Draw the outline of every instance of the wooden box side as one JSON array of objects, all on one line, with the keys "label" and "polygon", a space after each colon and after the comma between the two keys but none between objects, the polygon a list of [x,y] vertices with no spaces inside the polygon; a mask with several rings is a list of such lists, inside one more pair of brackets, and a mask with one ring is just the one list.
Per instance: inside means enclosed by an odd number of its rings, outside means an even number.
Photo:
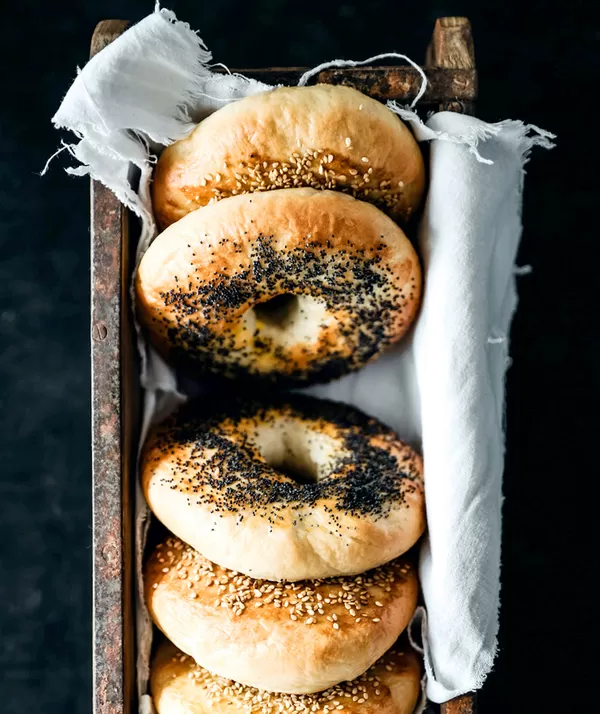
[{"label": "wooden box side", "polygon": [[[114,194],[99,182],[91,181],[91,308],[92,408],[93,529],[93,711],[97,714],[134,714],[136,705],[135,688],[135,636],[133,540],[133,470],[135,402],[131,391],[134,387],[135,355],[133,348],[133,334],[127,293],[130,273],[129,250],[129,215]],[[92,56],[122,33],[128,23],[117,21],[106,21],[98,25],[93,37],[91,49]]]}]

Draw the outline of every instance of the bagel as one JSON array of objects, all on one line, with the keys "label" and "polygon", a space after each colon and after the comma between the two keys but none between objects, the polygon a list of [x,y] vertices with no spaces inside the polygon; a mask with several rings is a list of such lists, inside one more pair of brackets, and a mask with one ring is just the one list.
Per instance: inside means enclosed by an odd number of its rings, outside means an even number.
[{"label": "bagel", "polygon": [[405,220],[415,211],[421,200],[425,183],[424,163],[420,149],[410,131],[397,116],[382,104],[348,87],[321,84],[309,87],[282,88],[251,96],[226,105],[201,122],[188,137],[173,144],[164,150],[155,168],[152,193],[154,209],[158,224],[163,229],[190,212],[213,201],[239,194],[300,186],[348,192],[359,199],[372,202],[397,220]]},{"label": "bagel", "polygon": [[150,509],[168,529],[213,562],[256,578],[290,581],[356,574],[385,563],[407,551],[419,538],[425,527],[422,457],[379,422],[346,405],[291,393],[265,404],[253,400],[206,408],[191,403],[152,432],[145,446],[141,464],[142,487]]},{"label": "bagel", "polygon": [[257,580],[214,564],[178,539],[171,537],[156,549],[147,564],[144,575],[146,602],[154,622],[170,641],[212,673],[261,689],[290,693],[312,693],[359,676],[390,648],[408,624],[416,608],[418,592],[417,576],[409,561],[402,558],[358,576],[292,583]]},{"label": "bagel", "polygon": [[272,382],[293,384],[328,381],[365,364],[406,333],[417,311],[421,290],[421,270],[414,248],[398,226],[375,207],[340,193],[302,188],[233,197],[195,211],[162,233],[144,254],[136,277],[138,314],[156,347],[166,356],[230,378],[261,378]]},{"label": "bagel", "polygon": [[342,682],[320,693],[298,695],[270,692],[246,686],[211,673],[197,664],[168,641],[159,646],[151,668],[150,687],[157,714],[328,714],[340,712],[344,714],[412,714],[420,697],[421,664],[417,654],[404,639],[389,651],[366,672],[350,682]]}]

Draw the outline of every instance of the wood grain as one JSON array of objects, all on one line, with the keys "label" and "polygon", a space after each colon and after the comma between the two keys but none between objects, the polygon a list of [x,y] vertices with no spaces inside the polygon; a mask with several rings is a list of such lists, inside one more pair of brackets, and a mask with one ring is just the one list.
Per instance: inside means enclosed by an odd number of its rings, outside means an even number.
[{"label": "wood grain", "polygon": [[92,36],[90,50],[90,57],[94,56],[117,38],[121,34],[122,34],[129,25],[129,21],[123,20],[105,20],[98,23]]},{"label": "wood grain", "polygon": [[463,17],[444,17],[437,20],[435,24],[432,40],[429,49],[428,66],[450,69],[475,69],[474,46],[470,21]]},{"label": "wood grain", "polygon": [[440,714],[476,714],[477,711],[475,695],[467,694],[454,699],[441,705],[440,710]]},{"label": "wood grain", "polygon": [[[132,456],[135,452],[131,426],[136,410],[131,394],[132,379],[122,379],[125,374],[131,376],[135,362],[131,340],[132,331],[127,291],[129,272],[128,214],[114,194],[101,184],[93,181],[91,187],[91,282],[92,414],[93,526],[93,707],[94,714],[132,714],[135,710],[135,650],[133,566],[133,479]],[[92,39],[91,56],[103,49],[123,31],[128,23],[123,21],[104,21],[97,26]]]},{"label": "wood grain", "polygon": [[[453,111],[459,113],[473,114],[475,100],[477,93],[477,75],[475,67],[474,45],[470,21],[463,17],[443,17],[436,21],[431,41],[427,49],[425,65],[428,72],[435,68],[448,72],[472,72],[472,84],[468,87],[472,93],[471,97],[462,97],[459,91],[452,97],[448,96],[441,98],[437,107],[438,111]],[[461,79],[458,75],[455,83],[457,91],[460,87]]]},{"label": "wood grain", "polygon": [[[408,102],[415,98],[421,86],[422,79],[418,71],[412,67],[385,66],[381,67],[334,68],[321,71],[310,80],[309,84],[323,83],[338,84],[352,87],[380,101],[394,100]],[[424,105],[436,105],[443,101],[455,100],[463,102],[474,101],[477,89],[476,74],[475,69],[447,69],[431,67],[425,69],[428,82],[427,89],[420,103]],[[279,84],[295,86],[302,75],[309,68],[299,67],[290,68],[268,68],[264,69],[248,68],[237,68],[233,71],[268,84],[275,85]]]}]

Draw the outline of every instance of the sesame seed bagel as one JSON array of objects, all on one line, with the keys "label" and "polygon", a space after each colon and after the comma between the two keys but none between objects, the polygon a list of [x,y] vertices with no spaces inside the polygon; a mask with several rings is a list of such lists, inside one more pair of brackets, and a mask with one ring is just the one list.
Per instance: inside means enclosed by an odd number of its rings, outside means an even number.
[{"label": "sesame seed bagel", "polygon": [[302,188],[233,197],[197,210],[163,232],[143,255],[136,279],[138,313],[156,347],[171,359],[230,378],[261,378],[280,385],[327,381],[362,366],[404,335],[417,312],[421,291],[421,270],[415,250],[400,228],[376,207],[340,193]]},{"label": "sesame seed bagel", "polygon": [[272,691],[291,693],[313,693],[359,676],[390,648],[410,621],[417,603],[418,585],[415,570],[406,559],[399,559],[358,576],[290,583],[258,580],[213,564],[180,540],[172,537],[156,549],[146,566],[145,577],[146,601],[154,622],[169,640],[210,672],[246,685]]},{"label": "sesame seed bagel", "polygon": [[348,87],[321,84],[309,87],[282,88],[248,97],[226,105],[201,122],[187,138],[170,145],[162,154],[154,171],[153,202],[157,222],[163,228],[175,222],[188,213],[213,201],[239,194],[300,186],[343,191],[380,207],[396,220],[406,220],[421,202],[425,181],[424,162],[418,145],[409,130],[398,117],[382,104]]},{"label": "sesame seed bagel", "polygon": [[297,695],[271,692],[246,686],[210,673],[168,642],[161,643],[154,659],[151,671],[150,688],[158,714],[330,714],[340,712],[347,714],[412,714],[420,696],[421,665],[418,656],[403,637],[401,642],[388,652],[363,674],[350,682],[343,682],[319,693]]},{"label": "sesame seed bagel", "polygon": [[142,457],[141,478],[146,501],[159,520],[173,533],[214,562],[253,577],[289,581],[356,574],[385,563],[407,551],[419,538],[425,527],[424,496],[421,457],[383,425],[349,406],[300,395],[285,395],[266,404],[255,401],[233,403],[222,407],[204,407],[191,403],[149,435]]}]

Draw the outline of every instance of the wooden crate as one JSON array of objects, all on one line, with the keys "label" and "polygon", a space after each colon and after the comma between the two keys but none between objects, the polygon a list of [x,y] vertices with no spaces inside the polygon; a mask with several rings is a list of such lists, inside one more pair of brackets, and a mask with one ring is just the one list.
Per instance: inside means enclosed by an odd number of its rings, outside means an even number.
[{"label": "wooden crate", "polygon": [[[137,222],[110,191],[97,182],[92,182],[91,240],[92,300],[91,322],[92,354],[93,511],[94,657],[94,714],[134,714],[137,710],[135,675],[134,480],[141,396],[138,374],[138,364],[128,291],[132,271]],[[426,56],[425,71],[429,81],[427,90],[418,105],[422,109],[447,110],[472,114],[477,92],[477,79],[470,22],[465,18],[438,18]],[[412,67],[400,66],[327,69],[318,73],[310,82],[349,85],[381,101],[393,99],[407,104],[416,96],[420,86],[420,74]],[[269,84],[295,84],[306,68],[236,69]],[[127,21],[109,20],[98,23],[92,39],[91,57],[126,30]],[[466,695],[441,705],[441,714],[475,714],[475,695]]]}]

